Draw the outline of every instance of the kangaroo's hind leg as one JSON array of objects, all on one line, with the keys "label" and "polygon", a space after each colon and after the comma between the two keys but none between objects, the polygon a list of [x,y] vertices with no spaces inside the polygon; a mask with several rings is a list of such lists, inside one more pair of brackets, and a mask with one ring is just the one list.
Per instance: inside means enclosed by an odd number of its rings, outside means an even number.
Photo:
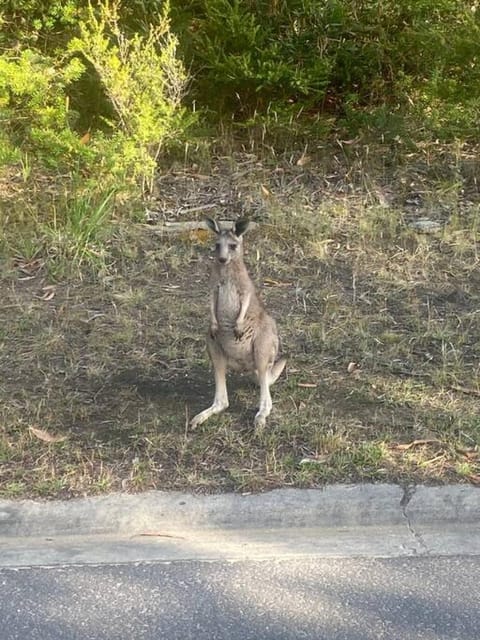
[{"label": "kangaroo's hind leg", "polygon": [[226,383],[227,361],[225,354],[219,346],[216,340],[209,335],[207,339],[207,346],[210,358],[214,369],[215,383],[215,395],[212,405],[195,416],[191,421],[191,427],[194,428],[201,424],[213,415],[220,413],[229,406],[228,396]]},{"label": "kangaroo's hind leg", "polygon": [[257,368],[257,373],[260,390],[260,398],[258,410],[255,416],[254,422],[256,429],[263,429],[267,418],[271,412],[272,406],[272,400],[270,392],[270,381],[268,368],[260,367],[262,368]]},{"label": "kangaroo's hind leg", "polygon": [[266,418],[270,415],[272,407],[272,400],[270,390],[270,386],[274,383],[281,373],[286,363],[285,359],[275,362],[278,351],[278,337],[276,331],[276,327],[273,320],[269,318],[267,323],[261,329],[255,339],[254,344],[254,355],[255,367],[260,388],[260,397],[258,410],[254,420],[256,429],[261,429],[265,426]]}]

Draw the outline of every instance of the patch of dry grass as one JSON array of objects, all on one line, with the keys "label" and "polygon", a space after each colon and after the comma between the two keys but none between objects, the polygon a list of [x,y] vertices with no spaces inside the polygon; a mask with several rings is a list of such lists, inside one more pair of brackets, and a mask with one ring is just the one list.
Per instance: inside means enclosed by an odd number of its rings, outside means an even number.
[{"label": "patch of dry grass", "polygon": [[[209,237],[202,233],[157,236],[156,226],[114,224],[102,265],[73,274],[67,269],[49,269],[48,245],[5,260],[1,283],[3,312],[0,321],[0,493],[4,496],[72,496],[116,490],[135,491],[156,488],[253,491],[280,486],[312,486],[334,481],[373,480],[411,482],[480,481],[480,420],[479,416],[480,278],[478,247],[479,200],[475,180],[456,157],[453,171],[420,160],[391,169],[372,167],[368,173],[363,159],[332,158],[328,166],[296,164],[294,160],[239,155],[215,162],[204,176],[198,168],[168,172],[159,181],[159,199],[149,204],[154,219],[192,219],[206,214],[226,218],[248,214],[260,223],[247,237],[247,262],[269,308],[278,320],[284,349],[289,358],[287,373],[273,388],[274,410],[264,434],[255,435],[252,425],[258,390],[246,376],[230,376],[231,408],[191,433],[187,419],[211,401],[213,381],[204,347],[207,307]],[[408,223],[425,216],[445,225],[436,235],[418,234]],[[31,427],[65,439],[48,443],[37,436]]]}]

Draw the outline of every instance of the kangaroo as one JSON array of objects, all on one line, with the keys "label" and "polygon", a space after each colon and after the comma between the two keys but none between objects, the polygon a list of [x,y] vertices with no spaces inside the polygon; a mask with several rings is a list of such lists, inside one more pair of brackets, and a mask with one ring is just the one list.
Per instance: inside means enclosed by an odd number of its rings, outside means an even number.
[{"label": "kangaroo", "polygon": [[267,312],[258,296],[243,259],[243,236],[249,225],[249,221],[244,219],[235,222],[232,229],[222,230],[216,220],[206,219],[207,226],[216,234],[215,257],[211,275],[210,318],[210,325],[207,337],[207,348],[214,369],[215,383],[215,395],[212,405],[191,419],[191,426],[196,427],[212,416],[225,410],[229,405],[226,381],[226,375],[228,368],[255,372],[260,388],[260,398],[259,407],[255,417],[255,428],[263,428],[272,408],[270,387],[281,374],[286,364],[286,358],[277,359],[279,348],[279,340],[275,321]]}]

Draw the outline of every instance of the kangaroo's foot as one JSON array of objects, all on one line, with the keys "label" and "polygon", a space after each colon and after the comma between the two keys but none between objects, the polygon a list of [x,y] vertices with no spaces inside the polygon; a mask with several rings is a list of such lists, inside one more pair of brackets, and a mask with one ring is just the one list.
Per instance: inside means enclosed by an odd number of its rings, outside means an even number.
[{"label": "kangaroo's foot", "polygon": [[271,398],[269,393],[266,397],[260,400],[260,405],[255,417],[254,421],[255,431],[262,431],[265,426],[266,422],[266,418],[270,415],[272,407],[272,403]]},{"label": "kangaroo's foot", "polygon": [[192,418],[190,424],[191,428],[195,428],[207,420],[213,415],[220,413],[226,409],[227,409],[229,405],[228,401],[219,401],[215,400],[211,407],[204,410]]},{"label": "kangaroo's foot", "polygon": [[254,424],[255,432],[260,433],[258,432],[262,432],[265,427],[266,423],[266,419],[267,415],[263,414],[259,410],[256,415],[254,420]]}]

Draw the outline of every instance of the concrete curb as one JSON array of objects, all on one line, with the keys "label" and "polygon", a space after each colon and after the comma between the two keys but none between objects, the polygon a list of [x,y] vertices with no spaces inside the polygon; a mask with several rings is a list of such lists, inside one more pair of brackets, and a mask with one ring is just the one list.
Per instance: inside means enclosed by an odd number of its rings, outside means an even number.
[{"label": "concrete curb", "polygon": [[40,502],[34,501],[0,501],[0,538],[17,537],[95,535],[137,535],[151,532],[174,533],[180,531],[221,531],[249,529],[321,528],[406,526],[412,531],[423,526],[438,528],[445,524],[478,526],[480,536],[480,488],[464,485],[451,485],[440,487],[415,486],[404,488],[397,485],[377,484],[358,485],[334,485],[319,489],[282,489],[255,495],[221,494],[206,496],[175,492],[153,491],[138,495],[120,494],[63,501]]}]

